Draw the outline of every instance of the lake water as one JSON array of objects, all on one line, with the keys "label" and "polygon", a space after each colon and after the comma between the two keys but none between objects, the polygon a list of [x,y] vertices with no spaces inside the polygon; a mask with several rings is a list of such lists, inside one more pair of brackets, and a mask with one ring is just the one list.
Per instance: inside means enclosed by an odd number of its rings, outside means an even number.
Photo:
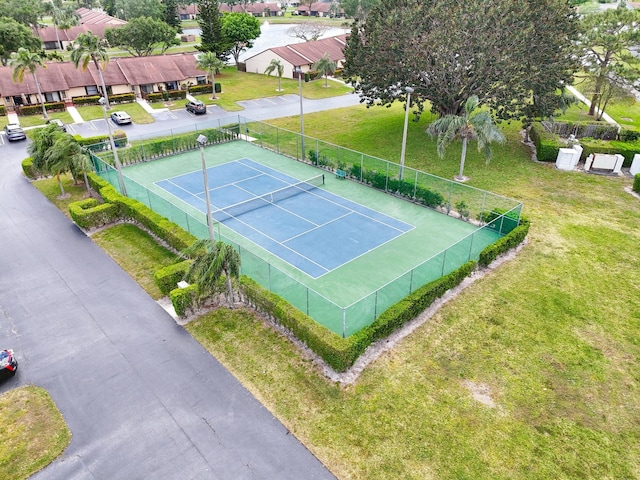
[{"label": "lake water", "polygon": [[[250,49],[245,51],[239,56],[239,60],[242,61],[269,48],[304,42],[301,39],[289,36],[287,30],[293,26],[293,24],[271,24],[264,22],[261,26],[261,34],[254,42],[254,46]],[[325,38],[338,35],[345,33],[349,33],[350,29],[344,28],[331,28],[320,38]],[[200,35],[200,29],[184,29],[183,34],[189,34]]]}]

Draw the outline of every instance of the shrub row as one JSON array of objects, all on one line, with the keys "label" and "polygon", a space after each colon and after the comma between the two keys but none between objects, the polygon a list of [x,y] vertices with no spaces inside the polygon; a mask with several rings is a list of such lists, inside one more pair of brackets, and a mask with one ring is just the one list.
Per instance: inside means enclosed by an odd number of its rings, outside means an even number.
[{"label": "shrub row", "polygon": [[163,217],[136,200],[121,195],[105,180],[93,173],[89,173],[88,176],[91,187],[98,192],[105,202],[116,206],[115,218],[120,218],[132,220],[143,226],[157,236],[162,239],[170,246],[176,250],[182,250],[193,243],[196,239],[194,236],[184,230],[176,224]]},{"label": "shrub row", "polygon": [[606,154],[620,154],[624,156],[623,167],[630,167],[635,154],[640,153],[640,143],[636,142],[626,142],[618,140],[605,141],[588,138],[584,138],[580,140],[580,144],[583,146],[583,150],[581,158],[583,160],[591,154],[601,153]]},{"label": "shrub row", "polygon": [[640,174],[636,174],[634,178],[633,189],[634,192],[640,193]]},{"label": "shrub row", "polygon": [[74,105],[98,105],[101,97],[101,95],[89,95],[85,96],[82,96],[72,97],[72,101]]},{"label": "shrub row", "polygon": [[534,122],[530,128],[529,136],[535,145],[537,160],[540,161],[550,162],[556,160],[560,148],[559,137],[552,133],[548,132],[540,122]]},{"label": "shrub row", "polygon": [[5,116],[6,114],[6,107],[4,105],[0,105],[0,114],[1,116]]},{"label": "shrub row", "polygon": [[150,93],[146,95],[146,100],[153,103],[163,101],[185,99],[187,94],[186,90],[170,90],[154,93]]},{"label": "shrub row", "polygon": [[492,263],[499,256],[516,247],[523,242],[529,230],[530,224],[529,220],[521,216],[519,225],[513,229],[506,235],[502,237],[492,244],[488,246],[480,253],[478,263],[481,267],[485,267]]},{"label": "shrub row", "polygon": [[197,296],[197,285],[190,285],[185,288],[177,288],[171,291],[169,295],[177,315],[184,318],[190,309],[195,305]]},{"label": "shrub row", "polygon": [[[197,135],[192,132],[186,132],[188,133],[176,134],[169,138],[155,140],[142,144],[130,146],[127,149],[119,150],[119,158],[122,164],[130,164],[174,154],[199,148],[199,145],[196,140]],[[208,129],[197,132],[207,137],[207,144],[221,143],[236,139],[237,135],[231,132],[214,129]]]},{"label": "shrub row", "polygon": [[[42,104],[36,104],[34,105],[24,105],[19,107],[18,112],[21,115],[31,115],[38,114],[42,112]],[[64,102],[53,102],[49,103],[45,103],[45,107],[48,112],[60,111],[64,111],[66,108]]]},{"label": "shrub row", "polygon": [[201,85],[197,85],[189,87],[189,93],[192,94],[212,93],[213,89],[211,84],[205,84]]},{"label": "shrub row", "polygon": [[[79,135],[75,135],[74,137],[81,146],[85,146],[92,151],[109,149],[109,135],[99,135],[91,137],[83,137]],[[118,147],[123,147],[127,145],[128,142],[127,133],[120,129],[116,129],[113,133],[114,144]]]},{"label": "shrub row", "polygon": [[77,225],[84,229],[88,229],[97,228],[112,223],[117,220],[117,207],[109,203],[101,203],[96,199],[91,198],[75,202],[69,204],[69,208],[70,216]]}]

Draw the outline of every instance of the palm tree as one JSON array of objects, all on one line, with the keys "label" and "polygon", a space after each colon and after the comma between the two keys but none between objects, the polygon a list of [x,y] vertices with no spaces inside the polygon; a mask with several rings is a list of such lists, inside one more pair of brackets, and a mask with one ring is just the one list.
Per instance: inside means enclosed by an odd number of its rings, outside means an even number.
[{"label": "palm tree", "polygon": [[505,138],[494,122],[489,112],[485,111],[478,111],[479,101],[478,96],[472,95],[465,103],[463,115],[446,115],[433,122],[427,129],[429,136],[438,136],[437,147],[438,155],[442,157],[447,146],[457,137],[462,138],[462,149],[459,175],[454,178],[459,181],[467,180],[463,175],[468,139],[478,139],[478,152],[483,151],[488,164],[491,156],[491,142],[495,141],[499,143],[504,142]]},{"label": "palm tree", "polygon": [[71,171],[75,183],[77,183],[77,174],[79,169],[82,168],[82,164],[85,160],[85,156],[79,143],[72,135],[60,131],[55,135],[53,144],[46,152],[44,156],[45,168],[47,172],[56,177],[61,190],[61,195],[64,196],[65,192],[60,177],[60,175]]},{"label": "palm tree", "polygon": [[227,290],[227,301],[230,307],[233,299],[232,278],[238,278],[240,269],[240,257],[237,251],[230,245],[220,241],[214,243],[209,239],[202,239],[195,242],[188,248],[180,252],[181,256],[193,257],[193,261],[185,277],[187,281],[197,284],[199,298],[215,293],[218,282],[224,273]]},{"label": "palm tree", "polygon": [[38,99],[42,106],[43,115],[45,119],[48,118],[44,100],[36,74],[37,67],[46,68],[43,57],[40,53],[34,53],[22,47],[12,54],[9,64],[13,69],[13,73],[12,78],[15,83],[22,82],[24,78],[24,74],[28,71],[32,75],[37,91]]},{"label": "palm tree", "polygon": [[325,53],[321,59],[320,59],[314,64],[313,69],[322,73],[325,78],[325,87],[328,87],[328,75],[336,70],[336,63],[329,58],[328,53]]},{"label": "palm tree", "polygon": [[203,70],[208,71],[211,80],[212,90],[212,99],[216,99],[215,92],[215,72],[224,66],[224,63],[218,58],[214,52],[206,52],[199,54],[197,61],[197,68]]},{"label": "palm tree", "polygon": [[44,11],[46,14],[51,16],[55,32],[56,38],[57,48],[62,49],[62,45],[59,38],[58,28],[66,30],[78,24],[78,15],[73,7],[63,5],[62,0],[54,0],[51,2],[44,2]]},{"label": "palm tree", "polygon": [[93,62],[97,69],[101,84],[102,94],[106,101],[105,107],[110,110],[110,105],[103,76],[102,71],[109,62],[109,57],[106,50],[106,42],[95,35],[90,31],[78,35],[73,44],[73,49],[71,53],[71,60],[77,68],[80,63],[83,71],[86,70],[90,62]]},{"label": "palm tree", "polygon": [[264,73],[269,76],[275,71],[277,71],[278,79],[278,87],[277,91],[282,91],[281,86],[281,79],[284,72],[284,66],[279,59],[272,59],[270,63],[266,69]]}]

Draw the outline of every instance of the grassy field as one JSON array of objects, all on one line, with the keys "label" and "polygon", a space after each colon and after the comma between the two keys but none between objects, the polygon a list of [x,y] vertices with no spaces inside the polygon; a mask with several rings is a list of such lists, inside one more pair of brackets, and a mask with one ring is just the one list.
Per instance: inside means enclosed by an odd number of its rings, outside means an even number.
[{"label": "grassy field", "polygon": [[[530,151],[521,142],[518,124],[502,125],[508,142],[495,148],[489,165],[471,144],[465,170],[471,185],[524,201],[526,214],[532,222],[528,243],[515,259],[482,277],[392,350],[370,365],[353,385],[339,386],[327,381],[289,342],[265,327],[247,311],[217,311],[190,324],[187,329],[235,374],[307,447],[341,479],[509,479],[640,478],[640,342],[639,255],[640,201],[625,191],[632,179],[562,171],[530,160]],[[404,114],[400,105],[390,109],[358,107],[305,115],[305,133],[384,158],[398,161]],[[442,160],[436,156],[434,142],[425,133],[428,115],[409,125],[406,164],[450,179],[458,170],[460,149],[454,144]],[[273,122],[296,131],[297,117]],[[474,399],[478,390],[485,392],[488,405]]]},{"label": "grassy field", "polygon": [[25,479],[50,463],[64,450],[71,440],[71,433],[67,427],[62,416],[47,392],[39,387],[27,386],[12,390],[0,396],[0,439],[0,477],[4,480],[14,480]]}]

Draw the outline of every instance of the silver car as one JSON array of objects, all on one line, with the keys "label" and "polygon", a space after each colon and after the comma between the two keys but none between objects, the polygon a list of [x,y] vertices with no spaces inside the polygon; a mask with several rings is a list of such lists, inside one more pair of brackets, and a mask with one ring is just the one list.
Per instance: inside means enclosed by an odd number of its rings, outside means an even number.
[{"label": "silver car", "polygon": [[22,127],[18,124],[7,124],[4,128],[5,133],[9,141],[23,140],[27,138]]},{"label": "silver car", "polygon": [[122,111],[119,111],[111,113],[111,119],[118,125],[127,124],[131,124],[132,122],[131,117],[126,112]]}]

